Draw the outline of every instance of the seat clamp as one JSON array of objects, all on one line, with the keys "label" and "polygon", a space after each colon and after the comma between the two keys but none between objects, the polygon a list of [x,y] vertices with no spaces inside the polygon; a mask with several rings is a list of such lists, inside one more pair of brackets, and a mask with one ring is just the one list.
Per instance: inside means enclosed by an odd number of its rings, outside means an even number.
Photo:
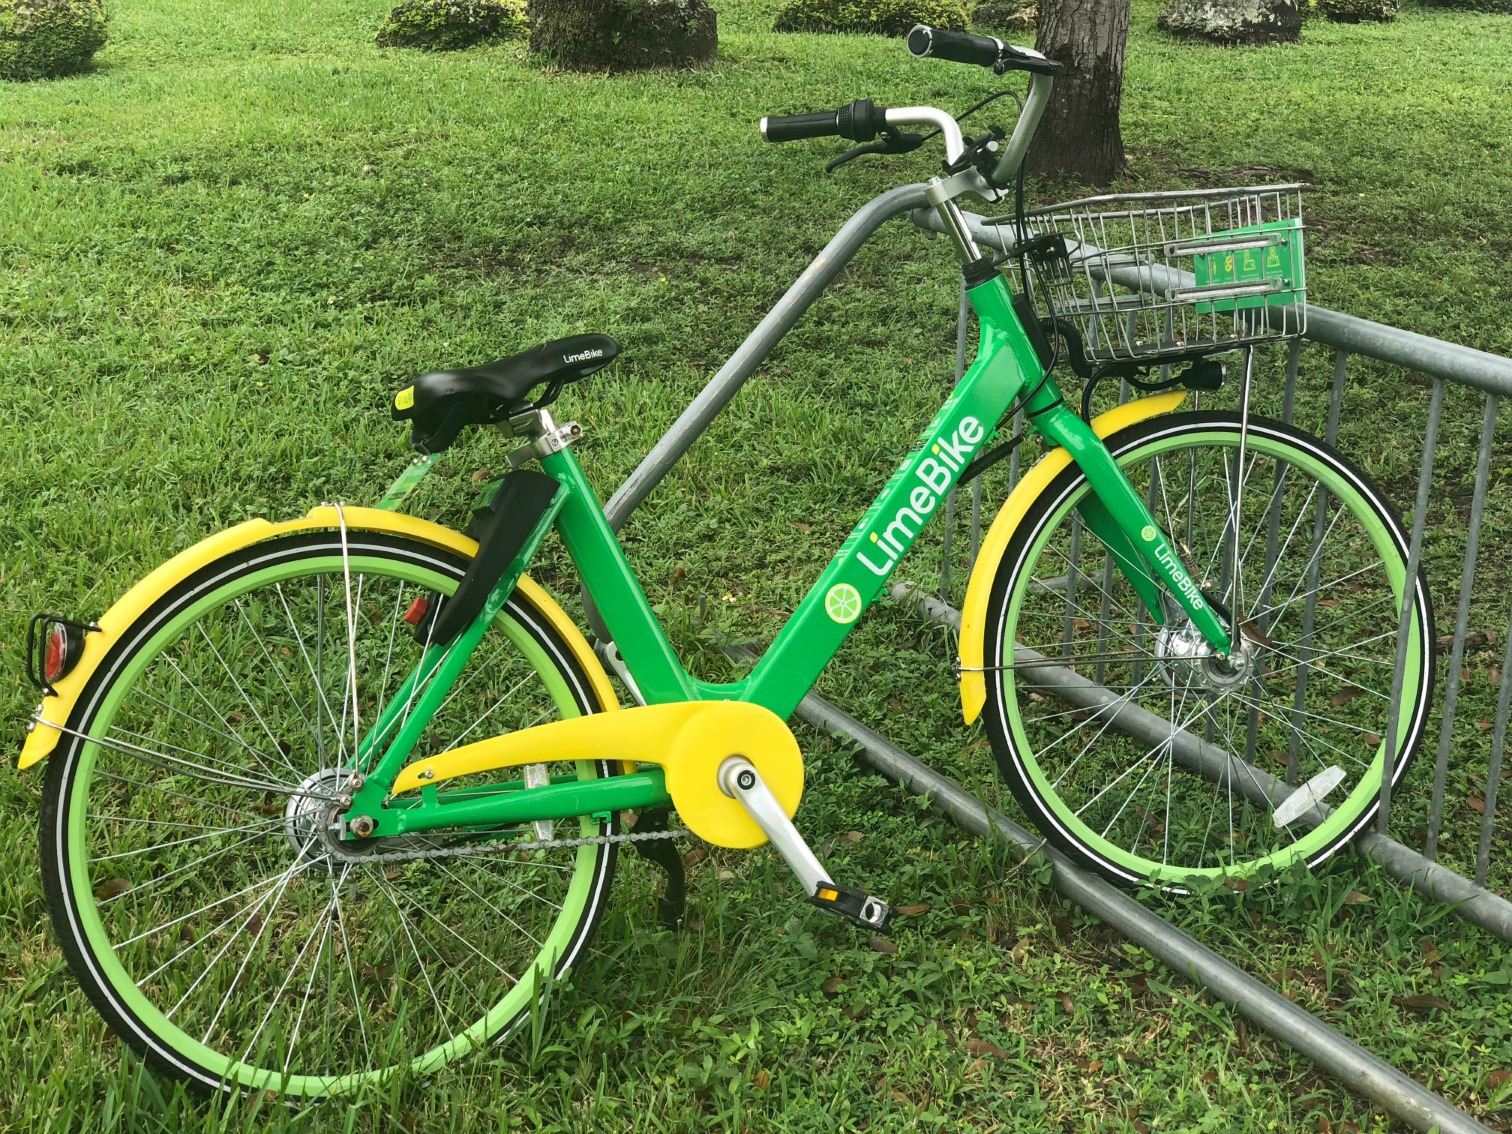
[{"label": "seat clamp", "polygon": [[508,425],[510,436],[531,436],[530,442],[506,454],[511,468],[519,468],[532,460],[539,460],[564,449],[583,437],[583,430],[578,422],[568,422],[558,427],[547,410],[534,408],[509,419]]}]

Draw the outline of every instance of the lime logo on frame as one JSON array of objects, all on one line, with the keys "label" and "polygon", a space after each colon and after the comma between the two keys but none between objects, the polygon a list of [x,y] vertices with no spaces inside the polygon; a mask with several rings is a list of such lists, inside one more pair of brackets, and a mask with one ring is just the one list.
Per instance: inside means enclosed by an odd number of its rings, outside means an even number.
[{"label": "lime logo on frame", "polygon": [[830,588],[825,597],[825,609],[829,617],[838,624],[847,625],[859,618],[862,607],[861,596],[855,587],[847,583],[841,583]]},{"label": "lime logo on frame", "polygon": [[1152,542],[1156,539],[1158,534],[1156,528],[1150,525],[1146,525],[1141,532],[1141,538],[1147,542]]}]

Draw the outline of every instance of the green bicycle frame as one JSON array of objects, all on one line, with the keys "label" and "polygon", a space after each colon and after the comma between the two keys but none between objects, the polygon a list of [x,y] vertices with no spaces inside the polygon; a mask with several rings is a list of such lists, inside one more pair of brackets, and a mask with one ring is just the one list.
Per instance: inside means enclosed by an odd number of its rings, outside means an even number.
[{"label": "green bicycle frame", "polygon": [[[1105,543],[1157,622],[1166,620],[1160,591],[1167,591],[1221,657],[1231,649],[1230,636],[1145,505],[1089,425],[1065,406],[1014,311],[1007,281],[999,275],[967,291],[982,331],[975,361],[751,672],[733,683],[710,683],[693,678],[679,661],[611,529],[600,504],[570,447],[543,458],[542,466],[561,486],[555,500],[473,624],[446,649],[429,650],[393,703],[405,702],[414,687],[424,686],[409,722],[389,741],[394,721],[379,720],[359,747],[364,764],[388,740],[353,807],[380,818],[387,788],[407,761],[414,743],[551,526],[556,527],[646,704],[712,699],[744,700],[761,705],[785,719],[791,715],[1006,412],[1031,387],[1024,420],[1049,443],[1065,447],[1089,479],[1094,497],[1081,506],[1083,521]],[[499,821],[480,797],[453,814],[428,790],[419,803],[400,808],[406,831],[451,824]],[[648,780],[641,800],[603,781],[539,788],[529,794],[547,810],[551,794],[571,790],[578,798],[603,796],[603,804],[574,813],[665,803]]]}]

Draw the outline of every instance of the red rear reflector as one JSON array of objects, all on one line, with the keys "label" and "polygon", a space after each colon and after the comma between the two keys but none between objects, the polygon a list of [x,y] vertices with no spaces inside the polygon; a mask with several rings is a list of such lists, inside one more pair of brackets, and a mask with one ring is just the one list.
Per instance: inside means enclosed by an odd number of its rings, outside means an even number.
[{"label": "red rear reflector", "polygon": [[66,627],[54,621],[49,627],[44,659],[43,674],[46,681],[50,683],[61,679],[70,667],[70,642]]},{"label": "red rear reflector", "polygon": [[403,617],[403,621],[413,626],[417,626],[424,617],[428,609],[429,603],[427,598],[422,595],[415,599]]}]

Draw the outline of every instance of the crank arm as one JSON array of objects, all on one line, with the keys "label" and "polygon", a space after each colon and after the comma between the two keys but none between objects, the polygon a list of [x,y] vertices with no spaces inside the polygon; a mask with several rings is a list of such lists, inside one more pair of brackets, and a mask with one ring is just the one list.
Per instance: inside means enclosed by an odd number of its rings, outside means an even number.
[{"label": "crank arm", "polygon": [[881,932],[888,927],[893,911],[887,903],[863,891],[835,884],[763,780],[754,765],[742,756],[730,756],[719,767],[718,778],[721,789],[740,804],[782,856],[799,880],[810,902],[859,926]]}]

